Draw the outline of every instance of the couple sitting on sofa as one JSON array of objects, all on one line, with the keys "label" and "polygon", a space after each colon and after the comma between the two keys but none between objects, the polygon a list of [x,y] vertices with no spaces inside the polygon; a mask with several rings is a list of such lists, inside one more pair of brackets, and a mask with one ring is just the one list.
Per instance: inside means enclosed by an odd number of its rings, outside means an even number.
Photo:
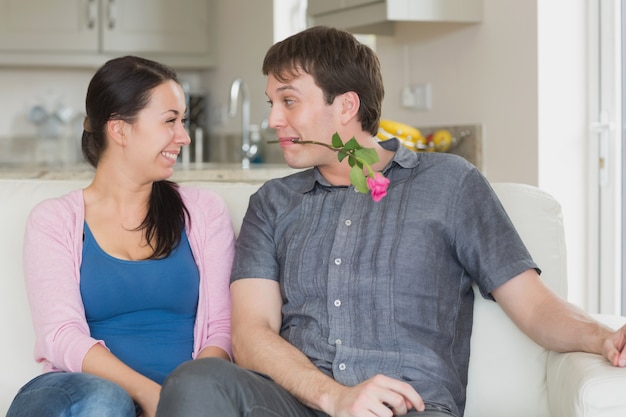
[{"label": "couple sitting on sofa", "polygon": [[315,26],[270,47],[263,64],[271,110],[270,119],[289,167],[311,169],[265,183],[252,198],[236,242],[225,204],[214,192],[169,183],[180,149],[191,142],[185,128],[185,95],[172,69],[132,55],[111,60],[97,71],[88,87],[82,148],[85,159],[95,167],[95,178],[87,188],[41,203],[30,213],[25,238],[25,277],[36,335],[35,355],[47,371],[26,384],[16,396],[6,416],[88,416],[335,416],[463,416],[473,309],[472,285],[477,285],[484,297],[495,299],[517,325],[537,343],[556,351],[584,351],[604,355],[613,366],[626,367],[626,328],[614,332],[554,295],[539,279],[540,266],[535,264],[486,179],[471,165],[455,155],[410,152],[393,139],[379,143],[376,138],[384,91],[377,57],[347,32]]}]

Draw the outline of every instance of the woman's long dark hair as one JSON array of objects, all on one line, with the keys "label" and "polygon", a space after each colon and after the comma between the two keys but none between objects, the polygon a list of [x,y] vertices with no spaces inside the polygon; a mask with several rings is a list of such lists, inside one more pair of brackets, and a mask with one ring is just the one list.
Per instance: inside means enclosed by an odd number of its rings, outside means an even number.
[{"label": "woman's long dark hair", "polygon": [[[86,116],[81,144],[83,156],[93,167],[97,166],[106,147],[105,128],[108,120],[123,120],[130,123],[135,121],[139,112],[149,103],[153,89],[165,82],[172,80],[179,83],[175,70],[156,62],[135,56],[126,56],[108,61],[95,73],[88,87],[86,99]],[[146,216],[136,230],[145,230],[146,239],[153,249],[153,254],[147,259],[156,259],[167,257],[180,242],[182,231],[189,214],[178,191],[178,186],[170,181],[164,180],[153,183]]]}]

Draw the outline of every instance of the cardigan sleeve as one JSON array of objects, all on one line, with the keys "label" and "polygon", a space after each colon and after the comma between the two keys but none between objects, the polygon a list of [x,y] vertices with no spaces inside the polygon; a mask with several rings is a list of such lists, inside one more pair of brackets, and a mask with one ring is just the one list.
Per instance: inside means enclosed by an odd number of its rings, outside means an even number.
[{"label": "cardigan sleeve", "polygon": [[231,310],[231,303],[229,286],[231,269],[234,256],[234,248],[235,236],[228,209],[223,199],[215,192],[205,189],[186,187],[181,187],[181,192],[190,215],[190,221],[187,226],[189,239],[200,274],[200,292],[194,338],[194,359],[202,349],[208,346],[220,347],[232,357],[230,328]]},{"label": "cardigan sleeve", "polygon": [[60,370],[74,372],[81,372],[83,360],[88,350],[96,343],[102,343],[90,337],[79,287],[79,273],[82,242],[82,225],[84,217],[84,211],[82,203],[82,191],[78,190],[64,197],[44,201],[33,209],[28,218],[25,232],[23,256],[25,283],[36,337],[34,353],[36,361],[44,363],[44,371]]}]

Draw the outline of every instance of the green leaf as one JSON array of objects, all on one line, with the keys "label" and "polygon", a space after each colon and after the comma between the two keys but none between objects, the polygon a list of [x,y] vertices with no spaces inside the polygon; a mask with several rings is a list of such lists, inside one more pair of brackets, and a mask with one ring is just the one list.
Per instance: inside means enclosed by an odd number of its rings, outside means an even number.
[{"label": "green leaf", "polygon": [[369,189],[367,185],[366,178],[361,167],[354,166],[350,173],[350,178],[351,182],[357,191],[361,193],[368,193]]},{"label": "green leaf", "polygon": [[349,161],[350,166],[352,167],[356,166],[362,169],[363,169],[363,165],[362,161],[359,160],[353,156],[352,156]]},{"label": "green leaf", "polygon": [[332,137],[332,146],[336,148],[341,148],[343,147],[343,143],[338,133],[336,132]]},{"label": "green leaf", "polygon": [[365,163],[371,165],[377,162],[378,160],[378,156],[375,150],[371,148],[362,148],[355,151],[354,150],[354,155]]},{"label": "green leaf", "polygon": [[358,143],[354,137],[353,137],[344,145],[344,149],[347,151],[357,150],[362,148],[360,144]]}]

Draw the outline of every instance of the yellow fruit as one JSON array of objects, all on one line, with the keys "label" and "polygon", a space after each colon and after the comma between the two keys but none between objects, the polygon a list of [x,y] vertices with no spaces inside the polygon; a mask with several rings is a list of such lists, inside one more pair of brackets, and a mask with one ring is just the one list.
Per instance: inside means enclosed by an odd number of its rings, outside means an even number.
[{"label": "yellow fruit", "polygon": [[386,140],[393,137],[398,138],[404,146],[414,151],[419,149],[425,142],[425,140],[421,133],[417,128],[398,122],[385,119],[381,119],[379,130],[377,136],[380,140]]},{"label": "yellow fruit", "polygon": [[446,152],[450,150],[453,143],[453,139],[451,134],[448,130],[444,129],[436,130],[432,135],[432,140],[434,147],[437,152]]}]

